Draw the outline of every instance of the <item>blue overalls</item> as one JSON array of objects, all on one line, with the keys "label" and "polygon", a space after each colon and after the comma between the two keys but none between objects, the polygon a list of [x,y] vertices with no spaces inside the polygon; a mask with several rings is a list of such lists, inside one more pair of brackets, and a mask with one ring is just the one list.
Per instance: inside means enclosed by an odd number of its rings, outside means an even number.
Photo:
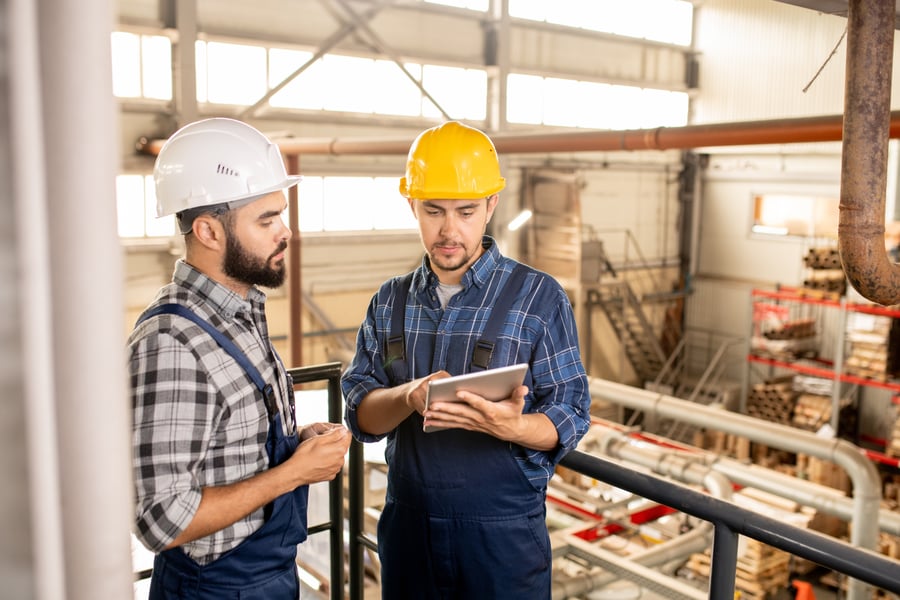
[{"label": "blue overalls", "polygon": [[[300,596],[296,562],[297,545],[307,538],[307,514],[308,486],[301,486],[290,493],[282,495],[265,507],[267,518],[263,526],[234,548],[207,565],[199,565],[178,547],[156,554],[148,600],[295,600]],[[263,382],[259,373],[233,343],[192,312],[182,306],[169,304],[144,315],[141,319],[161,313],[172,312],[191,319],[210,333],[245,369],[263,393],[269,417],[269,425],[266,446],[270,469],[288,459],[300,443],[296,433],[285,435],[282,429],[282,418],[278,411],[271,385]]]},{"label": "blue overalls", "polygon": [[[386,455],[389,467],[386,503],[377,527],[382,576],[382,598],[387,600],[420,599],[443,599],[538,600],[550,597],[552,556],[546,521],[544,492],[534,489],[518,465],[509,443],[484,434],[455,429],[424,434],[422,416],[414,412],[389,437]],[[469,366],[448,365],[448,371],[455,374],[479,368],[503,366],[490,359],[496,335],[489,332],[498,330],[509,309],[497,302]],[[394,385],[407,381],[405,360],[392,360]],[[451,361],[469,362],[463,353],[450,351]],[[404,313],[405,298],[398,298],[393,313]],[[507,289],[518,289],[512,277]],[[394,325],[389,339],[396,341]],[[530,387],[530,373],[525,381]],[[514,293],[502,295],[511,299]]]}]

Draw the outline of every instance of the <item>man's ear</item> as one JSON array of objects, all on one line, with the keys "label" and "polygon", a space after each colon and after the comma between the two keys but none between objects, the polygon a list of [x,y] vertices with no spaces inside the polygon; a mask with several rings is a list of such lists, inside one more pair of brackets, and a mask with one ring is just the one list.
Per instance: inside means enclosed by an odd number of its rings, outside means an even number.
[{"label": "man's ear", "polygon": [[416,202],[419,202],[418,201],[412,198],[407,198],[409,205],[414,217],[418,220],[418,216],[416,210]]},{"label": "man's ear", "polygon": [[220,220],[211,214],[204,214],[195,218],[192,224],[192,232],[196,241],[202,245],[212,250],[217,250],[224,247],[225,240],[224,229]]},{"label": "man's ear", "polygon": [[499,200],[499,194],[494,194],[487,198],[487,204],[486,208],[487,210],[487,214],[486,223],[490,222],[491,219]]}]

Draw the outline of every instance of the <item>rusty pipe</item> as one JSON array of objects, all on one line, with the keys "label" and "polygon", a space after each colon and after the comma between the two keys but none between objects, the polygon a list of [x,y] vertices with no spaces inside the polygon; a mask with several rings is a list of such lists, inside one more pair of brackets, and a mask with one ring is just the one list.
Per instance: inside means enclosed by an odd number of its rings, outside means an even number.
[{"label": "rusty pipe", "polygon": [[[523,153],[660,150],[705,147],[841,141],[843,133],[843,115],[822,116],[656,128],[643,130],[558,132],[542,134],[491,134],[499,153]],[[288,138],[276,140],[284,155],[304,154],[321,155],[405,155],[408,151],[412,137],[394,139],[350,138]],[[135,147],[141,153],[156,155],[165,140],[141,138]],[[900,138],[900,111],[890,113],[890,138]]]},{"label": "rusty pipe", "polygon": [[887,255],[884,238],[885,204],[889,133],[892,121],[890,105],[895,8],[894,3],[881,0],[850,0],[848,20],[844,121],[839,226],[839,250],[844,270],[850,283],[862,295],[873,302],[888,305],[900,303],[900,266],[892,264]]}]

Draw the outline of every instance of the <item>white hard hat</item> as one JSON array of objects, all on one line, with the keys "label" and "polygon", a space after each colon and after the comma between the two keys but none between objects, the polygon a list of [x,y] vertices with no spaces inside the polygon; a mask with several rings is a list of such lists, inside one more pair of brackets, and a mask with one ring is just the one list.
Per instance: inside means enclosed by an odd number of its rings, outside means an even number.
[{"label": "white hard hat", "polygon": [[154,178],[157,200],[157,213],[159,217],[179,213],[186,210],[222,204],[245,203],[273,192],[291,187],[300,181],[300,176],[288,176],[278,147],[259,131],[246,123],[228,118],[210,118],[188,124],[174,133],[161,148],[154,165]]}]

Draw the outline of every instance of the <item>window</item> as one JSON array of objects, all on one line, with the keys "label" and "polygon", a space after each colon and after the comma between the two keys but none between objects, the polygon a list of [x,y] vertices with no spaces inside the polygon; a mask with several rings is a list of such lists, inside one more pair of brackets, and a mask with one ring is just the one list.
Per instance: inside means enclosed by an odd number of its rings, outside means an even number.
[{"label": "window", "polygon": [[509,74],[507,82],[507,121],[514,123],[541,124],[555,126],[585,127],[614,130],[637,129],[665,126],[683,126],[687,124],[688,106],[688,97],[686,93],[580,81],[518,74]]},{"label": "window", "polygon": [[760,194],[753,197],[753,222],[751,230],[754,233],[780,236],[836,238],[838,232],[839,200],[833,197],[783,194]]},{"label": "window", "polygon": [[166,100],[172,100],[171,51],[171,44],[169,38],[163,36],[145,35],[114,31],[111,35],[111,43],[113,91],[115,96],[126,98],[144,98]]},{"label": "window", "polygon": [[398,192],[398,177],[304,177],[299,184],[299,204],[300,208],[299,225],[301,232],[342,231],[402,230],[416,229],[417,225],[407,202]]},{"label": "window", "polygon": [[241,105],[251,105],[268,91],[267,78],[267,50],[261,46],[198,41],[196,45],[197,97],[200,102]]},{"label": "window", "polygon": [[[407,203],[398,190],[398,177],[330,177],[303,176],[298,189],[300,211],[299,226],[301,232],[396,230],[414,230],[418,226]],[[121,175],[116,178],[117,196],[118,232],[120,237],[130,239],[174,236],[177,232],[174,216],[156,218],[156,201],[152,175]]]},{"label": "window", "polygon": [[167,237],[175,235],[176,229],[174,215],[161,218],[156,217],[156,203],[155,190],[152,176],[140,175],[119,175],[116,179],[118,234],[122,238]]},{"label": "window", "polygon": [[543,0],[509,0],[509,16],[525,19],[543,21],[555,24],[685,46],[689,46],[692,38],[693,18],[693,3],[685,0],[629,0],[625,2],[618,0],[557,0],[550,2]]}]

